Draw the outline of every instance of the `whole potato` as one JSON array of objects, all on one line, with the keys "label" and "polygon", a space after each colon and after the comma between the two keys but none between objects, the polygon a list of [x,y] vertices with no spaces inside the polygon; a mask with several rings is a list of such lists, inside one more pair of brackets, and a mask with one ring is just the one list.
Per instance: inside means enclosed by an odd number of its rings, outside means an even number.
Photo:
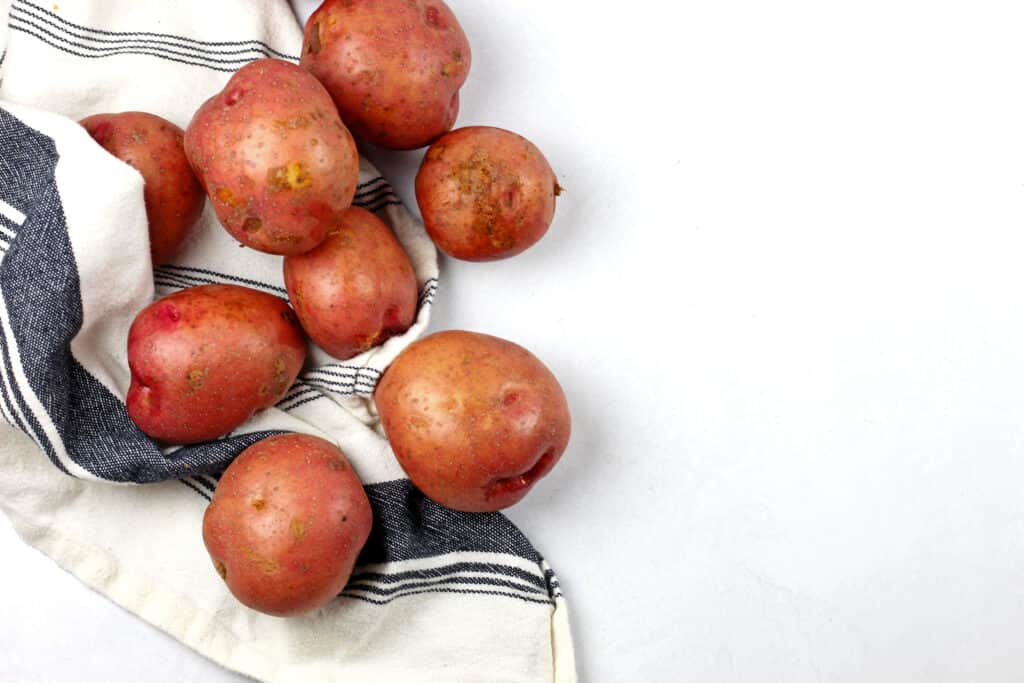
[{"label": "whole potato", "polygon": [[491,336],[461,330],[433,334],[409,346],[385,372],[374,394],[382,424],[398,460],[413,483],[429,498],[446,506],[468,512],[494,511],[517,503],[557,463],[568,443],[572,424],[565,396],[556,378],[536,357],[519,345]]},{"label": "whole potato", "polygon": [[205,196],[190,167],[183,148],[183,131],[172,123],[158,116],[143,112],[125,112],[96,114],[81,120],[81,124],[97,143],[114,156],[133,167],[142,175],[144,182],[144,198],[149,230],[151,257],[154,265],[165,263],[175,255],[202,213]]},{"label": "whole potato", "polygon": [[321,244],[308,253],[284,258],[284,278],[289,295],[302,326],[310,337],[329,354],[339,359],[348,359],[408,329],[415,318],[418,294],[416,278],[406,253],[389,228],[371,212],[359,207],[351,207],[340,214],[335,228]]},{"label": "whole potato", "polygon": [[365,490],[340,449],[325,440],[302,434],[284,434],[263,440],[246,449],[232,463],[221,478],[203,519],[203,539],[214,565],[234,596],[248,607],[274,616],[289,616],[317,609],[332,600],[345,586],[373,525],[372,511]]},{"label": "whole potato", "polygon": [[359,159],[355,143],[322,85],[306,71],[293,64],[273,59],[261,59],[244,66],[229,80],[223,91],[206,101],[195,114],[184,135],[185,152],[226,230],[242,243],[260,251],[282,255],[306,252],[324,239],[337,213],[351,204],[358,179]]},{"label": "whole potato", "polygon": [[320,80],[331,94],[345,123],[362,139],[390,149],[414,149],[428,144],[453,126],[459,111],[459,90],[467,78],[471,63],[470,46],[460,25],[448,6],[440,0],[326,0],[310,17],[305,27],[301,64]]},{"label": "whole potato", "polygon": [[245,287],[232,285],[205,285],[183,290],[154,302],[138,314],[129,330],[127,350],[132,379],[126,399],[128,415],[143,432],[160,441],[177,444],[197,443],[218,437],[240,426],[257,411],[275,404],[291,386],[304,362],[306,345],[294,313],[283,299]]},{"label": "whole potato", "polygon": [[542,153],[528,140],[512,132],[492,127],[466,127],[448,133],[434,143],[427,152],[416,177],[415,185],[416,195],[426,229],[439,248],[455,258],[471,261],[486,261],[506,258],[520,253],[540,240],[548,229],[554,214],[556,197],[562,192],[555,175]]}]

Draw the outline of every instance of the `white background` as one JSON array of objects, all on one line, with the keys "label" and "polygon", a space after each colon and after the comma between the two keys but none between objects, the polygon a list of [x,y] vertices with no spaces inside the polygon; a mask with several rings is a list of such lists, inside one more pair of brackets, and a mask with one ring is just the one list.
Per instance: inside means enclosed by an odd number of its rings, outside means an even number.
[{"label": "white background", "polygon": [[[875,1],[855,3],[718,1],[703,3],[451,0],[474,48],[460,124],[494,124],[522,132],[544,150],[566,188],[551,232],[538,246],[516,259],[492,264],[445,263],[434,328],[461,327],[505,336],[530,348],[549,364],[567,389],[575,419],[572,445],[555,471],[509,513],[557,570],[570,604],[582,681],[1006,681],[1024,678],[1024,400],[1024,271],[1024,45],[1016,3]],[[89,591],[26,546],[0,521],[0,681],[237,680]],[[407,201],[420,153],[376,156]]]}]

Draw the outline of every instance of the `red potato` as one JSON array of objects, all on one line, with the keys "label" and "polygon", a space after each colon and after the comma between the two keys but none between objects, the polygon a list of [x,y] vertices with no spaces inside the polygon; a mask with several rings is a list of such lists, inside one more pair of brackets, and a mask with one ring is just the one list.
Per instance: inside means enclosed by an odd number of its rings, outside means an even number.
[{"label": "red potato", "polygon": [[250,608],[276,616],[291,616],[316,609],[330,602],[344,588],[374,523],[370,503],[359,479],[338,447],[320,438],[298,434],[286,434],[268,438],[249,447],[233,461],[220,480],[203,520],[203,539],[215,567],[233,595]]},{"label": "red potato", "polygon": [[329,354],[339,359],[348,359],[408,329],[415,318],[418,292],[415,274],[404,250],[389,228],[372,213],[362,208],[352,207],[340,214],[336,227],[319,246],[304,254],[286,257],[284,261],[284,278],[289,295],[302,326],[312,339]]},{"label": "red potato", "polygon": [[414,149],[428,144],[453,126],[459,111],[459,90],[467,78],[471,63],[470,46],[462,29],[449,7],[440,0],[326,0],[310,17],[305,27],[301,64],[323,83],[335,101],[342,118],[357,136],[369,142],[391,149]]},{"label": "red potato", "polygon": [[129,331],[127,352],[132,381],[126,399],[128,415],[150,437],[172,444],[188,444],[211,440],[240,426],[257,411],[278,403],[294,381],[305,359],[306,343],[293,312],[283,299],[249,288],[232,285],[206,285],[183,290],[156,301],[138,314]]},{"label": "red potato", "polygon": [[329,95],[319,82],[298,66],[278,60],[262,58],[241,68],[229,81],[222,92],[209,99],[198,109],[185,133],[185,151],[223,226],[240,242],[259,251],[282,255],[303,253],[319,244],[330,230],[337,213],[351,205],[358,179],[359,159],[354,140],[340,118]]},{"label": "red potato", "polygon": [[544,156],[530,141],[512,132],[492,127],[466,127],[448,133],[433,144],[426,154],[416,177],[415,186],[417,199],[426,229],[439,248],[451,256],[467,261],[487,261],[505,258],[521,253],[541,239],[547,231],[553,218],[556,197],[562,192],[555,175]]},{"label": "red potato", "polygon": [[97,143],[114,156],[139,171],[144,181],[144,199],[149,229],[151,257],[154,265],[159,265],[168,261],[175,255],[200,217],[205,199],[202,188],[194,175],[183,150],[183,131],[172,123],[158,116],[143,112],[100,113],[83,119],[79,122]]},{"label": "red potato", "polygon": [[472,512],[495,511],[515,504],[557,463],[568,443],[572,424],[565,396],[556,378],[536,357],[519,345],[491,336],[461,330],[433,334],[409,346],[386,371],[376,389],[375,397],[382,424],[398,460],[412,482],[430,499],[457,510]]}]

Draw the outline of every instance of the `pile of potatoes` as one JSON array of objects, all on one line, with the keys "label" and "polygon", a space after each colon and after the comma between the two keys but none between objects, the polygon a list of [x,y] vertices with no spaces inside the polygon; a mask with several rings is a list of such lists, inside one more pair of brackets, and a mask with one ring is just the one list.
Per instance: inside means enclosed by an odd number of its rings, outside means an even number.
[{"label": "pile of potatoes", "polygon": [[[459,92],[472,66],[469,42],[452,11],[440,0],[326,0],[306,22],[300,65],[272,59],[256,60],[237,71],[223,89],[201,105],[185,131],[154,115],[140,112],[92,115],[80,122],[97,142],[143,175],[153,265],[172,259],[197,221],[207,196],[221,224],[241,245],[281,257],[289,301],[236,284],[196,286],[158,300],[137,314],[126,341],[132,382],[125,401],[128,414],[142,431],[163,444],[193,444],[221,437],[280,400],[295,380],[306,358],[307,337],[337,359],[351,358],[410,328],[416,315],[418,291],[413,269],[399,241],[374,213],[352,206],[360,163],[355,138],[394,150],[428,147],[414,185],[425,228],[440,249],[458,259],[481,261],[510,257],[535,244],[550,227],[560,186],[542,153],[524,137],[491,126],[452,129],[459,111]],[[374,392],[381,422],[400,464],[422,493],[441,504],[467,512],[495,511],[517,503],[556,463],[568,444],[571,423],[566,398],[556,378],[533,354],[512,342],[475,332],[451,331],[432,335],[410,345],[385,372]],[[288,616],[319,608],[342,590],[373,525],[369,502],[358,478],[337,446],[309,435],[287,434],[263,440],[241,453],[224,473],[204,517],[203,538],[218,573],[241,603],[271,615]]]}]

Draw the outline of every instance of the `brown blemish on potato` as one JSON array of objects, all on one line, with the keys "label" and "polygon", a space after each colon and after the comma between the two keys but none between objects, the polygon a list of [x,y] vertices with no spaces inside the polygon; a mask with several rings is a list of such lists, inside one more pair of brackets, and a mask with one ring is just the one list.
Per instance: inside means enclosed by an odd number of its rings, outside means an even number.
[{"label": "brown blemish on potato", "polygon": [[424,417],[417,415],[413,415],[407,418],[406,422],[409,428],[414,431],[419,431],[429,427],[429,422]]},{"label": "brown blemish on potato", "polygon": [[215,569],[222,579],[226,581],[227,577],[227,569],[224,563],[218,560],[215,564]]},{"label": "brown blemish on potato", "polygon": [[260,397],[264,397],[268,395],[270,391],[270,389],[268,385],[265,384],[260,386],[257,393]]},{"label": "brown blemish on potato", "polygon": [[445,151],[446,147],[445,145],[433,145],[428,151],[426,156],[427,160],[431,161],[435,161],[440,159]]},{"label": "brown blemish on potato", "polygon": [[328,459],[328,467],[333,471],[341,471],[345,469],[345,463],[339,459],[333,457]]},{"label": "brown blemish on potato", "polygon": [[152,406],[152,394],[148,386],[143,385],[143,386],[134,396],[133,404],[138,411],[145,412],[149,412]]},{"label": "brown blemish on potato", "polygon": [[278,561],[267,558],[249,548],[243,550],[247,559],[258,567],[262,571],[266,574],[274,574],[279,570],[280,566]]},{"label": "brown blemish on potato", "polygon": [[489,239],[490,243],[496,248],[503,251],[513,248],[515,245],[515,239],[509,235],[505,234],[490,234]]},{"label": "brown blemish on potato", "polygon": [[249,234],[257,232],[262,228],[262,222],[260,218],[251,216],[244,221],[242,228],[243,232]]},{"label": "brown blemish on potato", "polygon": [[443,65],[440,71],[441,75],[445,77],[448,77],[455,73],[459,70],[459,63],[454,61],[453,62],[449,62]]},{"label": "brown blemish on potato", "polygon": [[250,506],[258,511],[262,510],[266,507],[266,503],[265,499],[261,496],[257,496],[250,500]]},{"label": "brown blemish on potato", "polygon": [[306,117],[301,115],[297,115],[284,120],[276,120],[273,124],[275,128],[280,129],[295,130],[308,127],[309,123],[309,119]]},{"label": "brown blemish on potato", "polygon": [[192,390],[196,390],[202,387],[209,372],[209,368],[192,368],[187,375],[187,382]]},{"label": "brown blemish on potato", "polygon": [[280,244],[292,245],[297,244],[303,239],[300,235],[294,235],[283,232],[281,228],[277,228],[278,232],[273,235],[273,239]]},{"label": "brown blemish on potato", "polygon": [[320,25],[319,20],[313,23],[309,41],[307,48],[307,54],[318,54],[322,48],[320,29]]},{"label": "brown blemish on potato", "polygon": [[283,358],[279,356],[274,360],[274,380],[276,384],[281,385],[285,384],[287,380],[286,364]]},{"label": "brown blemish on potato", "polygon": [[268,170],[267,182],[271,190],[278,191],[296,190],[308,188],[312,185],[312,176],[302,163],[298,161],[292,161],[285,165],[274,168]]},{"label": "brown blemish on potato", "polygon": [[215,196],[219,201],[232,207],[236,207],[238,205],[233,191],[226,187],[221,187],[215,191]]},{"label": "brown blemish on potato", "polygon": [[293,538],[297,541],[301,541],[304,537],[306,533],[306,526],[302,519],[294,518],[290,524],[290,532]]},{"label": "brown blemish on potato", "polygon": [[351,246],[355,238],[355,234],[353,230],[345,228],[336,232],[338,239],[337,239],[339,246],[344,247]]},{"label": "brown blemish on potato", "polygon": [[554,183],[553,194],[557,197],[563,193],[564,189],[556,180]]},{"label": "brown blemish on potato", "polygon": [[382,330],[379,329],[366,335],[359,341],[358,346],[362,351],[365,351],[372,347],[377,343],[381,336]]}]

